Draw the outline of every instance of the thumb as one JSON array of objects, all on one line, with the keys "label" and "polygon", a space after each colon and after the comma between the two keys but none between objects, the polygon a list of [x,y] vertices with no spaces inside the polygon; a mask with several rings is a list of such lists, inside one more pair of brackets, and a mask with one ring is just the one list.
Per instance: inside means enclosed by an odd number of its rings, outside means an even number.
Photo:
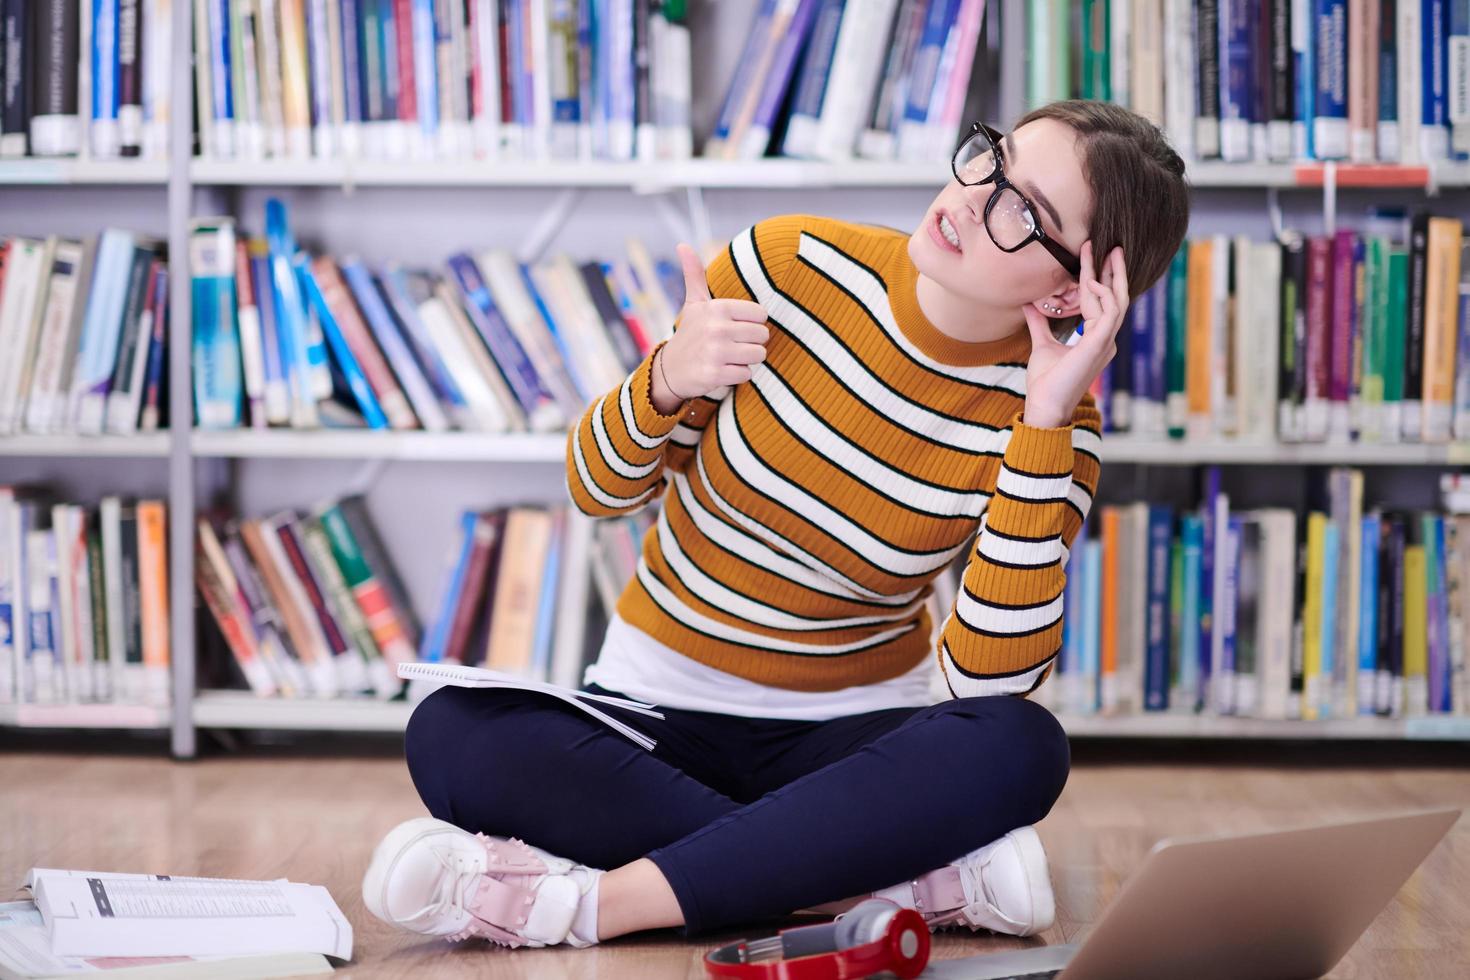
[{"label": "thumb", "polygon": [[706,279],[704,267],[698,255],[690,245],[680,242],[677,248],[683,270],[686,292],[685,303],[707,300],[711,298]]},{"label": "thumb", "polygon": [[1033,305],[1028,303],[1022,306],[1023,313],[1026,319],[1034,350],[1057,343],[1051,331],[1049,320],[1038,311]]}]

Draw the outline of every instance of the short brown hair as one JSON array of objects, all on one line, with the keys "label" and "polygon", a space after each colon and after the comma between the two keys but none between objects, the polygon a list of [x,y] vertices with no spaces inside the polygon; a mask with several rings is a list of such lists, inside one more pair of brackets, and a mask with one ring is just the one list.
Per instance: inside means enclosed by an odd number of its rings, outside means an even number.
[{"label": "short brown hair", "polygon": [[[1051,118],[1069,125],[1077,134],[1084,176],[1092,190],[1093,208],[1088,227],[1095,262],[1100,266],[1114,247],[1121,246],[1125,257],[1131,301],[1156,283],[1167,271],[1186,234],[1189,215],[1189,191],[1184,177],[1186,165],[1157,126],[1143,116],[1108,101],[1073,99],[1052,102],[1029,111],[1015,123],[1014,129],[1036,119]],[[1052,319],[1053,332],[1062,339],[1074,332],[1080,316]]]}]

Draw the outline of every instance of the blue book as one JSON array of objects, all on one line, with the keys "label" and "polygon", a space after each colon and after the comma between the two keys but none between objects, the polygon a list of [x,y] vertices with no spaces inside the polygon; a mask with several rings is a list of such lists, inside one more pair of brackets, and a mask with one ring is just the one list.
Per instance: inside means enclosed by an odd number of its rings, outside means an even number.
[{"label": "blue book", "polygon": [[379,65],[383,86],[383,120],[392,123],[397,123],[399,113],[398,102],[400,87],[396,29],[394,11],[394,0],[377,0],[379,34],[377,41],[379,56]]},{"label": "blue book", "polygon": [[755,72],[760,66],[762,54],[768,45],[772,22],[777,6],[777,0],[761,0],[750,28],[745,34],[745,43],[740,57],[737,61],[720,111],[710,137],[712,143],[721,144],[729,138],[731,128],[741,105],[745,102],[751,87],[763,85],[763,79],[755,76]]},{"label": "blue book", "polygon": [[1081,645],[1083,633],[1082,627],[1084,576],[1084,551],[1089,535],[1087,522],[1083,521],[1072,543],[1065,567],[1065,578],[1063,602],[1063,641],[1055,669],[1059,675],[1063,673],[1075,673],[1080,670]]},{"label": "blue book", "polygon": [[1425,160],[1444,160],[1449,154],[1448,100],[1447,96],[1448,76],[1447,70],[1449,13],[1446,0],[1421,0],[1421,114],[1420,147],[1421,158]]},{"label": "blue book", "polygon": [[[459,419],[464,419],[467,406],[465,399],[418,313],[402,268],[391,263],[383,271],[378,284],[414,354],[418,364],[441,401],[450,406],[452,415]],[[471,427],[461,421],[461,427]]]},{"label": "blue book", "polygon": [[1325,528],[1321,613],[1320,668],[1317,706],[1319,719],[1333,717],[1336,698],[1334,679],[1336,666],[1335,633],[1338,603],[1338,591],[1337,587],[1341,557],[1341,533],[1336,523],[1328,521]]},{"label": "blue book", "polygon": [[268,254],[254,249],[248,258],[252,289],[261,322],[263,371],[265,384],[266,419],[275,424],[283,424],[289,420],[290,410],[289,382],[285,368],[276,316],[276,304],[270,276]]},{"label": "blue book", "polygon": [[425,142],[432,146],[439,130],[437,74],[434,68],[437,62],[436,54],[437,38],[434,11],[434,0],[413,0],[412,13],[412,31],[415,67],[416,105],[420,132]]},{"label": "blue book", "polygon": [[1184,626],[1180,640],[1179,688],[1186,700],[1185,704],[1192,710],[1198,710],[1199,704],[1202,631],[1191,626],[1201,620],[1201,586],[1204,579],[1201,570],[1205,550],[1203,540],[1204,520],[1199,514],[1188,513],[1181,516],[1182,560],[1183,564],[1183,593],[1181,603],[1181,622]]},{"label": "blue book", "polygon": [[329,156],[342,151],[328,140],[333,139],[332,90],[332,78],[326,5],[334,0],[307,0],[303,5],[306,30],[308,89],[313,138],[317,155]]},{"label": "blue book", "polygon": [[1166,367],[1167,363],[1170,277],[1166,274],[1152,288],[1156,294],[1152,309],[1152,324],[1150,329],[1151,347],[1148,368],[1148,398],[1157,406],[1153,410],[1158,417],[1155,427],[1158,432],[1164,432],[1164,407],[1167,396]]},{"label": "blue book", "polygon": [[1292,77],[1294,89],[1293,156],[1298,159],[1313,159],[1315,154],[1316,53],[1315,33],[1309,26],[1315,11],[1315,0],[1291,0],[1292,40]]},{"label": "blue book", "polygon": [[[636,114],[636,95],[634,37],[634,0],[611,0],[609,5],[610,15],[605,23],[610,49],[609,119],[611,140],[610,155],[615,159],[631,159],[634,151],[634,130]],[[527,70],[526,91],[532,92],[532,72]],[[544,124],[544,120],[535,120],[538,126]]]},{"label": "blue book", "polygon": [[1255,73],[1253,38],[1255,24],[1252,18],[1251,0],[1220,0],[1218,25],[1220,34],[1219,55],[1220,152],[1222,160],[1239,162],[1252,159],[1251,126],[1254,121]]},{"label": "blue book", "polygon": [[517,266],[523,285],[539,311],[542,320],[558,351],[562,366],[583,402],[590,403],[602,395],[602,390],[596,387],[582,375],[565,336],[556,324],[556,319],[536,287],[528,267],[518,261]]},{"label": "blue book", "polygon": [[1449,653],[1449,629],[1445,519],[1441,514],[1426,515],[1426,563],[1428,579],[1426,593],[1429,602],[1428,619],[1431,624],[1428,664],[1428,709],[1432,712],[1449,713],[1452,709],[1451,682],[1451,659]]},{"label": "blue book", "polygon": [[424,632],[418,653],[420,660],[431,662],[442,661],[463,588],[466,570],[475,545],[475,532],[480,516],[477,512],[467,510],[460,514],[460,532],[447,580],[441,594],[438,610],[428,630]]},{"label": "blue book", "polygon": [[1221,472],[1218,466],[1208,466],[1205,472],[1206,489],[1203,497],[1198,610],[1199,608],[1199,664],[1197,704],[1202,707],[1208,703],[1208,692],[1212,667],[1214,623],[1214,584],[1216,536],[1223,533],[1223,529],[1216,526],[1216,506],[1220,491]]},{"label": "blue book", "polygon": [[1129,352],[1131,361],[1130,365],[1132,406],[1131,427],[1134,432],[1140,431],[1140,409],[1145,416],[1148,411],[1144,406],[1149,397],[1149,369],[1153,346],[1151,334],[1154,322],[1153,309],[1156,299],[1156,292],[1152,288],[1141,293],[1127,312],[1130,316],[1131,335]]},{"label": "blue book", "polygon": [[1378,61],[1378,147],[1379,157],[1390,162],[1402,159],[1403,151],[1400,140],[1401,131],[1398,120],[1398,88],[1397,84],[1398,64],[1398,33],[1397,24],[1383,25],[1382,17],[1396,12],[1397,0],[1381,4]]},{"label": "blue book", "polygon": [[540,379],[521,345],[495,306],[489,290],[472,258],[466,254],[460,253],[450,257],[447,264],[451,280],[459,291],[465,311],[495,361],[533,430],[552,424],[552,418],[559,425],[564,421],[560,410]]},{"label": "blue book", "polygon": [[211,147],[204,152],[229,158],[234,153],[233,130],[233,102],[231,48],[230,0],[212,0],[213,9],[209,25],[211,70],[211,110],[214,123]]},{"label": "blue book", "polygon": [[[265,203],[266,230],[276,322],[291,395],[292,425],[307,427],[315,424],[318,389],[313,378],[316,359],[311,328],[308,323],[306,303],[294,265],[297,250],[287,222],[285,207],[279,200],[272,198]],[[323,350],[320,362],[325,369],[325,354]]]},{"label": "blue book", "polygon": [[1080,672],[1078,692],[1079,699],[1078,710],[1085,714],[1096,713],[1099,703],[1102,542],[1097,539],[1088,539],[1084,552],[1084,570],[1082,668]]},{"label": "blue book", "polygon": [[118,121],[120,100],[119,85],[119,0],[92,0],[91,90],[90,94],[92,154],[98,157],[114,157],[120,154],[120,136]]},{"label": "blue book", "polygon": [[340,265],[342,275],[374,339],[403,389],[405,395],[424,429],[428,431],[444,431],[450,427],[432,389],[424,376],[366,267],[358,259],[350,259]]},{"label": "blue book", "polygon": [[387,429],[388,422],[371,387],[327,303],[320,286],[313,273],[307,256],[301,252],[292,263],[309,303],[318,317],[336,363],[368,426],[373,429]]},{"label": "blue book", "polygon": [[233,429],[242,425],[242,400],[244,392],[234,270],[236,252],[233,220],[202,219],[194,221],[189,240],[192,324],[191,355],[196,423],[201,429]]},{"label": "blue book", "polygon": [[68,416],[73,426],[84,431],[101,431],[102,409],[115,364],[129,276],[134,258],[135,240],[131,232],[108,228],[102,233],[98,246],[91,288],[87,295],[72,386]]},{"label": "blue book", "polygon": [[[825,90],[842,17],[844,0],[825,0],[819,11],[796,78],[791,111],[780,152],[782,156],[808,156],[814,147],[817,125],[825,95]],[[937,6],[942,0],[931,0]]]},{"label": "blue book", "polygon": [[1360,588],[1358,636],[1356,701],[1357,713],[1361,715],[1374,715],[1374,685],[1377,666],[1379,559],[1382,520],[1379,513],[1371,512],[1362,515],[1360,538]]},{"label": "blue book", "polygon": [[947,38],[957,18],[960,0],[930,0],[918,46],[914,54],[906,87],[906,98],[900,125],[907,124],[924,125],[928,119],[929,104],[939,77],[940,65]]},{"label": "blue book", "polygon": [[343,77],[344,121],[349,124],[361,123],[365,119],[364,92],[361,75],[360,34],[361,26],[359,0],[339,0],[341,28],[340,34],[341,58]]},{"label": "blue book", "polygon": [[1470,157],[1470,92],[1466,86],[1467,74],[1470,74],[1470,0],[1446,0],[1448,23],[1446,45],[1447,60],[1446,65],[1446,116],[1449,127],[1448,151],[1450,158],[1462,161]]},{"label": "blue book", "polygon": [[1232,514],[1227,520],[1225,531],[1225,567],[1222,578],[1223,594],[1217,597],[1216,624],[1222,635],[1222,654],[1219,673],[1212,678],[1212,687],[1216,710],[1223,714],[1234,714],[1237,684],[1236,653],[1242,534],[1243,520],[1238,514]]},{"label": "blue book", "polygon": [[1148,592],[1145,641],[1144,710],[1166,710],[1169,705],[1169,595],[1170,557],[1173,519],[1172,509],[1166,505],[1151,505],[1148,510],[1148,560],[1147,583]]},{"label": "blue book", "polygon": [[547,558],[540,593],[529,669],[532,677],[544,680],[549,679],[552,644],[556,619],[556,604],[566,519],[564,513],[553,513],[551,534],[548,544]]},{"label": "blue book", "polygon": [[1347,33],[1347,0],[1313,0],[1315,44],[1314,58],[1315,72],[1313,146],[1316,159],[1344,159],[1348,156],[1347,75],[1348,38]]}]

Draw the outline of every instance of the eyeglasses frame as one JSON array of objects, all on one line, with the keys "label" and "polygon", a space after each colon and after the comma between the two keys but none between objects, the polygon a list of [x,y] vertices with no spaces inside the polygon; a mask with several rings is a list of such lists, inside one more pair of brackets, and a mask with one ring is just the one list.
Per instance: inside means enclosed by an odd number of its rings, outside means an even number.
[{"label": "eyeglasses frame", "polygon": [[[985,205],[984,220],[986,230],[996,247],[1008,253],[1014,253],[1034,241],[1041,243],[1076,281],[1080,278],[1081,264],[1080,259],[1043,230],[1039,212],[1029,198],[1005,176],[1001,146],[1003,135],[990,126],[977,122],[972,122],[970,131],[957,145],[951,157],[951,168],[956,180],[964,186],[979,186],[993,181],[996,185]],[[1033,217],[1033,230],[1025,239],[1013,247],[1000,246],[990,228],[989,216],[1001,192],[1008,188],[1018,195]],[[960,150],[972,137],[983,132],[990,143],[995,157],[995,169],[983,179],[968,182],[961,177],[956,161]]]}]

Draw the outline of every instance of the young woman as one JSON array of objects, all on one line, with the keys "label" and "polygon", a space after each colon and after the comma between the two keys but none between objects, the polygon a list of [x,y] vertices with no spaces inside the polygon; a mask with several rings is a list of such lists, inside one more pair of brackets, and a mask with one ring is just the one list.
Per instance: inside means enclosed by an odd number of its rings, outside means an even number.
[{"label": "young woman", "polygon": [[[1101,423],[1086,389],[1115,352],[1114,338],[1130,300],[1164,274],[1188,227],[1184,164],[1151,122],[1109,103],[1066,100],[1030,111],[1007,136],[977,124],[955,153],[953,174],[912,233],[802,214],[768,218],[739,233],[705,271],[692,249],[681,246],[687,293],[675,330],[622,384],[592,405],[569,436],[567,475],[572,502],[595,518],[629,514],[662,495],[664,504],[584,688],[656,702],[664,720],[609,708],[658,740],[651,753],[558,701],[528,692],[441,688],[416,707],[405,736],[409,772],[432,817],[404,822],[380,843],[364,880],[364,900],[378,918],[419,933],[524,945],[588,944],[643,929],[680,926],[686,935],[778,918],[805,908],[834,913],[873,893],[918,910],[931,922],[1028,936],[1051,925],[1055,911],[1044,853],[1033,828],[1060,795],[1069,771],[1068,740],[1052,714],[1025,697],[1046,679],[1061,642],[1064,562],[1097,488]],[[933,581],[971,543],[961,589],[934,648],[926,603]],[[931,704],[929,681],[936,662],[950,698]]]}]

